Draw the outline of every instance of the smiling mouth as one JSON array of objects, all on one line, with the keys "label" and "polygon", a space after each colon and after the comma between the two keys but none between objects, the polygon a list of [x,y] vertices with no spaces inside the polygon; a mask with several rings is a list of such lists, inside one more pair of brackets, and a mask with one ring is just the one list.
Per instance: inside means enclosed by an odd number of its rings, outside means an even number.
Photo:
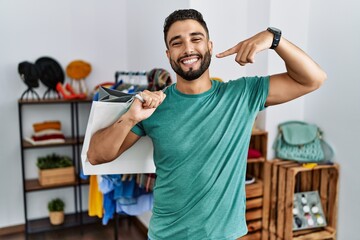
[{"label": "smiling mouth", "polygon": [[197,62],[199,61],[200,57],[198,56],[192,56],[190,57],[185,57],[180,60],[181,63],[188,66],[191,65],[192,65]]}]

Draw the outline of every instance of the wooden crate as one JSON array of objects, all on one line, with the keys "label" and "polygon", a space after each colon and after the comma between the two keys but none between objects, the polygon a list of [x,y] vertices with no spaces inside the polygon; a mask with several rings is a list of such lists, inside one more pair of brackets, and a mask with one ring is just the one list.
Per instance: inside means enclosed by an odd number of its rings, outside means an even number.
[{"label": "wooden crate", "polygon": [[39,170],[39,181],[40,185],[44,186],[55,185],[59,185],[63,184],[74,183],[75,181],[75,171],[74,166],[70,166],[70,167],[51,169]]},{"label": "wooden crate", "polygon": [[[283,239],[289,240],[294,239],[335,239],[336,235],[338,190],[339,166],[337,164],[333,165],[320,165],[311,169],[304,167],[300,164],[295,162],[276,159],[265,164],[264,181],[264,198],[263,209],[262,240]],[[318,191],[322,202],[322,206],[325,214],[328,226],[324,228],[311,229],[300,231],[293,231],[293,213],[292,215],[294,193],[299,192],[304,192],[307,191]]]}]

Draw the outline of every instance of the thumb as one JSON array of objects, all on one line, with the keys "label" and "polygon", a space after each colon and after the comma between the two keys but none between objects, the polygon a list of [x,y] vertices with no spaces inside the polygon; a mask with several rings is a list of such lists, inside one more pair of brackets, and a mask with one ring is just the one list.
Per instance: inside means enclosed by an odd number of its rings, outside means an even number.
[{"label": "thumb", "polygon": [[237,53],[237,46],[235,46],[223,52],[216,54],[216,57],[219,58],[223,58],[234,54]]}]

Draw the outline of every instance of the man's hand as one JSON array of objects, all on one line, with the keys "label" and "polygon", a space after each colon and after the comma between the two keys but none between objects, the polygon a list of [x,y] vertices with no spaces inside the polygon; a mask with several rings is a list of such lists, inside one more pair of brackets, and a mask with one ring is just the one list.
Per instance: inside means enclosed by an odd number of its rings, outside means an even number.
[{"label": "man's hand", "polygon": [[266,30],[257,34],[250,38],[239,43],[233,47],[223,52],[216,55],[216,57],[221,58],[236,54],[236,56],[235,61],[239,63],[242,67],[248,63],[254,63],[255,61],[255,55],[259,52],[270,48],[272,44],[273,38],[273,34]]},{"label": "man's hand", "polygon": [[142,103],[139,99],[135,98],[135,99],[127,113],[126,114],[128,118],[137,123],[151,116],[159,105],[163,102],[166,96],[162,91],[155,91],[153,92],[146,90],[142,92],[141,91],[140,96],[145,100]]}]

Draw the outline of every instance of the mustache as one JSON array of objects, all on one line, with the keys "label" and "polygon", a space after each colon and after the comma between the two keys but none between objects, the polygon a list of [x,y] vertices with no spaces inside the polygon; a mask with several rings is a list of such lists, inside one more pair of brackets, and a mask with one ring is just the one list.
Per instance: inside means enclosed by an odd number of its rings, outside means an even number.
[{"label": "mustache", "polygon": [[185,54],[184,56],[180,57],[177,61],[178,63],[184,59],[184,58],[193,57],[195,57],[193,56],[200,58],[198,59],[202,59],[202,55],[200,54]]}]

